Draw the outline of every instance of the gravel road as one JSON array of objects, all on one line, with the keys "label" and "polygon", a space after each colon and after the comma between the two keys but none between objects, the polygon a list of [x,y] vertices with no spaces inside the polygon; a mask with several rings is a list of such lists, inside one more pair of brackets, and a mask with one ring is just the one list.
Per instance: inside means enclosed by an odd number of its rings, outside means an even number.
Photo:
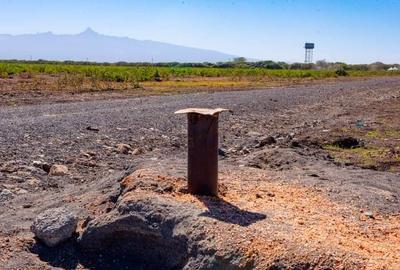
[{"label": "gravel road", "polygon": [[[189,107],[223,107],[232,111],[221,115],[220,128],[221,165],[226,170],[229,166],[256,167],[275,173],[277,181],[293,181],[324,190],[333,199],[351,204],[363,209],[397,213],[400,205],[400,173],[372,170],[336,164],[328,154],[321,149],[320,140],[329,142],[331,129],[353,125],[361,116],[373,124],[373,120],[367,113],[370,107],[386,112],[385,104],[400,104],[400,78],[392,77],[353,80],[291,87],[232,92],[206,93],[106,100],[99,100],[64,103],[55,103],[13,107],[0,107],[0,209],[0,219],[4,221],[0,226],[0,241],[3,236],[10,241],[8,266],[18,268],[26,263],[36,266],[36,258],[25,250],[32,238],[28,228],[35,216],[45,208],[61,206],[71,196],[97,192],[96,183],[102,183],[100,188],[109,189],[117,183],[114,176],[120,172],[136,166],[155,163],[159,167],[176,162],[180,164],[180,175],[184,174],[186,150],[186,118],[172,114],[177,110]],[[51,175],[48,170],[53,164],[64,165],[69,169],[64,175]],[[29,262],[24,260],[19,254],[29,257]],[[268,142],[271,136],[275,142]]]},{"label": "gravel road", "polygon": [[[400,86],[400,78],[377,78],[365,80],[358,80],[318,85],[234,92],[204,93],[173,96],[165,96],[82,102],[11,107],[0,107],[0,164],[9,162],[11,167],[21,165],[30,166],[35,160],[50,164],[67,164],[71,173],[68,182],[94,179],[105,170],[120,169],[131,164],[140,157],[115,153],[115,146],[120,143],[129,144],[133,149],[140,148],[145,154],[139,158],[162,158],[172,154],[184,156],[186,139],[186,120],[184,116],[176,116],[172,112],[187,107],[221,107],[231,109],[232,113],[223,114],[220,121],[221,129],[220,145],[224,149],[237,148],[266,135],[272,135],[281,137],[294,132],[299,129],[319,125],[334,115],[340,113],[340,107],[326,112],[326,108],[330,108],[339,102],[341,106],[351,106],[368,98],[389,93]],[[0,179],[8,183],[17,180],[24,182],[17,174],[11,179],[2,173]],[[49,177],[35,175],[45,181]]]}]

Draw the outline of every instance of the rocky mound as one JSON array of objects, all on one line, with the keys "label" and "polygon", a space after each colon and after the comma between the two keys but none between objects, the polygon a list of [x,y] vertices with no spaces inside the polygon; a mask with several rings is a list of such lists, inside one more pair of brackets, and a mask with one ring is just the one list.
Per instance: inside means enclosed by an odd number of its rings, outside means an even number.
[{"label": "rocky mound", "polygon": [[138,170],[121,180],[119,189],[108,195],[108,199],[89,204],[87,209],[94,214],[90,221],[83,224],[79,230],[80,234],[74,247],[79,250],[79,260],[82,267],[100,269],[141,267],[145,269],[343,269],[358,269],[366,267],[374,269],[384,266],[391,269],[400,263],[400,239],[397,232],[400,221],[398,216],[382,216],[377,213],[363,213],[353,207],[333,202],[320,190],[272,181],[266,172],[258,169],[230,170],[223,172],[220,178],[220,198],[187,195],[185,179],[154,170]]},{"label": "rocky mound", "polygon": [[90,252],[100,253],[103,258],[111,257],[116,258],[118,264],[124,264],[133,265],[137,264],[146,265],[151,268],[177,269],[226,268],[248,269],[253,268],[254,261],[250,260],[234,246],[227,245],[224,249],[216,249],[215,235],[207,232],[218,228],[218,218],[245,226],[265,218],[265,215],[243,211],[242,212],[222,200],[206,197],[193,197],[186,193],[184,179],[161,176],[146,170],[139,170],[124,179],[121,183],[121,194],[114,208],[109,212],[89,222],[78,240],[82,248]]}]

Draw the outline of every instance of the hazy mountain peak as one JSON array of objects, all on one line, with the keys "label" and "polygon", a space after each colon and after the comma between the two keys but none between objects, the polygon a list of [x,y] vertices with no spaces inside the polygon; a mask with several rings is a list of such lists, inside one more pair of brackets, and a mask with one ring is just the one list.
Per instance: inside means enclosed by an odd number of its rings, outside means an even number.
[{"label": "hazy mountain peak", "polygon": [[99,34],[90,27],[87,27],[84,31],[79,34],[82,35],[97,35]]},{"label": "hazy mountain peak", "polygon": [[1,35],[0,52],[0,59],[34,59],[57,60],[91,61],[102,62],[118,62],[122,61],[129,62],[223,62],[232,60],[235,56],[216,51],[194,48],[149,40],[143,41],[130,38],[123,38],[103,35],[89,27],[81,33],[74,35],[63,35],[53,34],[50,32],[39,34],[18,35],[14,36],[8,35]]}]

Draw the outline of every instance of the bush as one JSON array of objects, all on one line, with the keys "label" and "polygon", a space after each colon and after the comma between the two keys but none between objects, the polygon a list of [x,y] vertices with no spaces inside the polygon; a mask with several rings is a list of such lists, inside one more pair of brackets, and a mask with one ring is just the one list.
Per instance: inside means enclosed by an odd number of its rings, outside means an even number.
[{"label": "bush", "polygon": [[335,73],[337,76],[348,76],[349,74],[344,68],[340,68],[336,70]]},{"label": "bush", "polygon": [[156,70],[153,76],[153,79],[158,82],[162,81],[162,79],[158,70]]}]

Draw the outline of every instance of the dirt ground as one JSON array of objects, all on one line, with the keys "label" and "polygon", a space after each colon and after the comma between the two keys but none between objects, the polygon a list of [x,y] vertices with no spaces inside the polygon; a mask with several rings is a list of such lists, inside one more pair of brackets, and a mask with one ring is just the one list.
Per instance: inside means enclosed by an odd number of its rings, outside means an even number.
[{"label": "dirt ground", "polygon": [[86,81],[80,86],[76,86],[72,83],[59,85],[60,75],[37,75],[34,77],[27,77],[23,74],[6,79],[0,77],[0,105],[13,106],[62,102],[85,101],[117,99],[132,97],[138,97],[160,95],[183,94],[205,92],[245,91],[253,89],[262,89],[298,85],[309,85],[325,83],[333,83],[353,80],[364,80],[367,78],[352,78],[348,77],[326,78],[273,78],[245,77],[241,78],[223,77],[195,77],[179,78],[162,81],[149,81],[141,82],[133,87],[131,83],[99,81],[96,89],[91,85],[90,80]]},{"label": "dirt ground", "polygon": [[[314,261],[337,256],[337,269],[397,269],[400,264],[400,216],[400,77],[337,81],[294,86],[232,92],[226,91],[175,95],[123,97],[120,93],[112,92],[91,98],[92,93],[78,98],[52,98],[38,102],[36,97],[16,95],[14,102],[17,106],[0,106],[0,193],[0,261],[3,269],[95,269],[79,264],[60,263],[59,260],[71,260],[71,256],[58,254],[56,264],[53,258],[34,251],[35,242],[29,228],[36,215],[45,209],[70,204],[87,209],[90,201],[112,190],[122,176],[139,168],[158,168],[184,181],[186,148],[186,118],[172,114],[176,110],[188,107],[223,107],[233,111],[220,116],[220,181],[228,190],[220,197],[237,208],[264,214],[269,217],[244,228],[233,226],[229,231],[246,254],[256,254],[258,265],[265,266],[276,259],[301,261],[304,269],[318,268]],[[68,173],[63,176],[48,175],[48,167],[54,164],[62,164],[68,166]],[[215,233],[217,247],[227,241],[228,235]],[[198,205],[198,200],[187,195],[174,197]],[[129,145],[128,151],[121,151],[116,148],[121,143]],[[218,225],[226,229],[225,221]],[[242,236],[251,242],[241,241]]]}]

